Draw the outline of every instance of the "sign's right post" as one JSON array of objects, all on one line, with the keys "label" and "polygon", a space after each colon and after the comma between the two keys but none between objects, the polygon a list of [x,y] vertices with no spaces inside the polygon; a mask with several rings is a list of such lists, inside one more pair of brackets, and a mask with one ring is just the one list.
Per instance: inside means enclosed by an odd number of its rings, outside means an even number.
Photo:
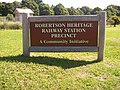
[{"label": "sign's right post", "polygon": [[100,14],[100,18],[99,31],[99,37],[98,48],[99,46],[98,51],[98,59],[96,60],[101,61],[103,61],[104,57],[105,46],[105,42],[106,30],[106,13],[107,12],[104,11],[100,12],[99,16]]}]

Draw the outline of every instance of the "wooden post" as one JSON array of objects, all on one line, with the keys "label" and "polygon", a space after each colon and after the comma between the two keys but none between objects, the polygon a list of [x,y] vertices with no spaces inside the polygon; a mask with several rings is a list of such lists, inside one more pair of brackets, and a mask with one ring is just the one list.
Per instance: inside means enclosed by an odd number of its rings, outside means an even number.
[{"label": "wooden post", "polygon": [[107,12],[104,11],[100,12],[99,16],[100,14],[100,20],[99,33],[99,44],[98,57],[98,61],[103,61],[104,57],[104,53],[105,43],[105,35],[106,29],[105,31],[106,27],[106,13]]},{"label": "wooden post", "polygon": [[29,56],[30,55],[29,46],[29,28],[28,19],[28,15],[25,13],[23,13],[22,18],[22,24],[23,32],[22,30],[23,34],[23,56]]}]

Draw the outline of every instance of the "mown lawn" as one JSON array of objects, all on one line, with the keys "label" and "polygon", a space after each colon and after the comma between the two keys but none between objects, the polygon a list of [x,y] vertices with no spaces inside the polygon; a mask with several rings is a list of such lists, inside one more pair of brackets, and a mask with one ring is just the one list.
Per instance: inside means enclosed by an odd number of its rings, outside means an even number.
[{"label": "mown lawn", "polygon": [[0,90],[120,90],[120,26],[116,26],[118,27],[108,27],[107,30],[106,46],[105,53],[105,58],[103,62],[96,62],[97,57],[97,53],[82,53],[78,52],[70,53],[31,53],[31,57],[23,57],[22,54],[22,34],[21,30],[0,30]]}]

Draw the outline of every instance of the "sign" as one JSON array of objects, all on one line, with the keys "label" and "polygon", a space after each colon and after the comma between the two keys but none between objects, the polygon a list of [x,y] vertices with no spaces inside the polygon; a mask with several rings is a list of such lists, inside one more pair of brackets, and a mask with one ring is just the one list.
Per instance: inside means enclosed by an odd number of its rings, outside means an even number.
[{"label": "sign", "polygon": [[97,46],[98,32],[98,21],[76,21],[78,22],[74,21],[68,22],[69,21],[64,21],[62,22],[30,22],[30,32],[31,42],[31,46]]},{"label": "sign", "polygon": [[54,16],[29,16],[28,18],[27,14],[23,14],[23,18],[22,22],[23,28],[23,55],[26,56],[30,56],[30,52],[98,52],[98,59],[96,60],[100,61],[103,60],[104,56],[105,38],[106,17],[106,12],[102,11],[97,15],[79,15],[61,16],[62,15]]}]

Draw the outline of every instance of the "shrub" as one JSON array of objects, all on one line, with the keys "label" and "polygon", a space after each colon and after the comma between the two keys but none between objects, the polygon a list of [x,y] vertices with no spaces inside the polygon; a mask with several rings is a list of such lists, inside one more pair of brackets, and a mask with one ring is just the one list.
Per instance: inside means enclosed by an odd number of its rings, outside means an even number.
[{"label": "shrub", "polygon": [[6,18],[6,20],[10,21],[14,21],[15,20],[12,14],[8,14]]},{"label": "shrub", "polygon": [[2,23],[0,23],[0,29],[3,29],[4,28]]},{"label": "shrub", "polygon": [[18,23],[12,24],[9,26],[11,30],[12,29],[22,29],[22,24],[17,22]]},{"label": "shrub", "polygon": [[0,29],[22,29],[22,23],[18,22],[4,22],[0,23]]},{"label": "shrub", "polygon": [[0,16],[0,22],[2,22],[6,21],[6,16]]}]

